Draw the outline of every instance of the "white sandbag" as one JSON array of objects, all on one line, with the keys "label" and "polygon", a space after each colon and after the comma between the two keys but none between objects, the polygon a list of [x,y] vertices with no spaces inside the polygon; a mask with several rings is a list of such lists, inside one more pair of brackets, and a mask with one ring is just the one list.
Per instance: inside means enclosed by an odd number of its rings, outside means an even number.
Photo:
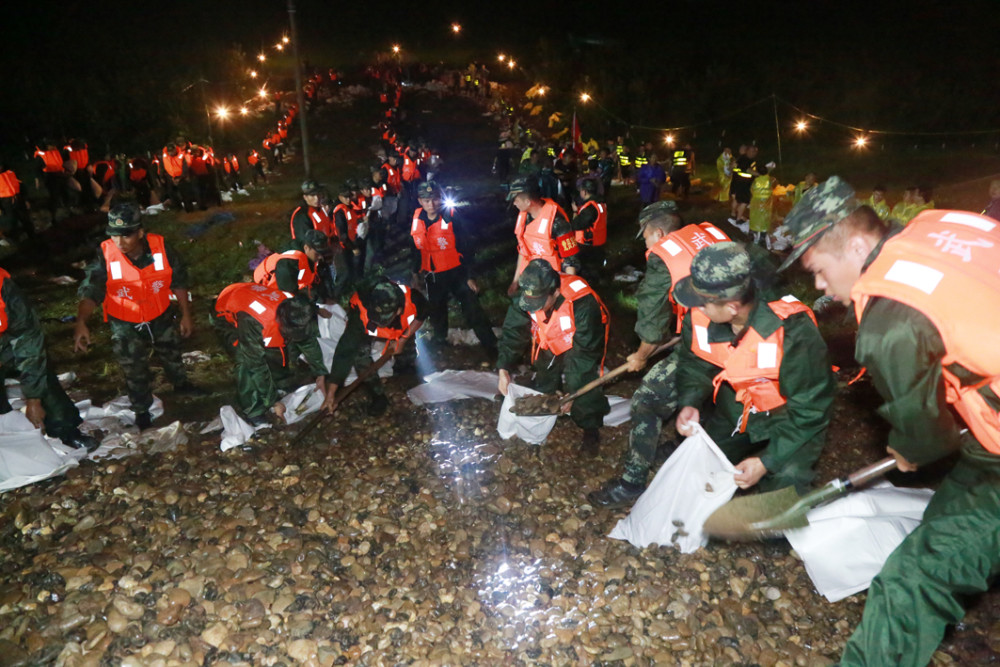
[{"label": "white sandbag", "polygon": [[868,588],[888,557],[904,538],[918,526],[933,493],[930,489],[897,488],[885,480],[876,485],[854,492],[807,513],[810,526],[785,532],[785,536],[801,558],[817,590],[832,603]]},{"label": "white sandbag", "polygon": [[324,394],[320,392],[315,383],[310,383],[299,388],[283,397],[280,401],[285,407],[286,411],[284,417],[286,424],[293,424],[318,411],[322,406],[325,399]]},{"label": "white sandbag", "polygon": [[730,500],[737,488],[734,480],[735,468],[714,442],[699,425],[695,434],[687,438],[662,466],[647,489],[637,500],[628,516],[618,522],[608,537],[625,540],[640,548],[653,544],[676,546],[683,553],[692,553],[709,541],[702,531],[705,520],[718,508]]},{"label": "white sandbag", "polygon": [[[447,341],[450,345],[457,346],[473,346],[481,344],[473,329],[464,329],[450,328],[447,335]],[[499,337],[501,333],[501,328],[493,327],[494,333]]]},{"label": "white sandbag", "polygon": [[[88,432],[96,428],[108,431],[120,432],[123,425],[135,425],[135,414],[131,407],[131,400],[126,396],[120,396],[101,406],[93,406],[89,398],[75,404],[84,422],[81,426],[81,430]],[[149,411],[151,418],[155,420],[164,414],[163,401],[154,395],[153,402]]]},{"label": "white sandbag", "polygon": [[270,428],[270,425],[264,425],[256,429],[240,417],[232,406],[227,405],[220,408],[220,416],[223,426],[223,432],[220,444],[220,449],[224,452],[243,444],[258,430],[266,428]]},{"label": "white sandbag", "polygon": [[498,419],[497,430],[501,438],[506,439],[517,436],[529,444],[542,444],[556,423],[557,415],[543,416],[518,416],[511,412],[515,400],[523,396],[539,395],[540,392],[510,382],[508,389],[508,393],[503,402]]},{"label": "white sandbag", "polygon": [[77,457],[65,456],[53,443],[59,442],[53,439],[47,439],[21,412],[13,411],[0,416],[0,492],[17,488],[62,474],[67,470],[78,465]]},{"label": "white sandbag", "polygon": [[[318,341],[323,357],[323,362],[327,370],[330,369],[337,344],[346,327],[347,313],[338,303],[332,306],[324,305],[318,306],[330,314],[329,318],[318,317],[320,336]],[[391,359],[379,369],[378,374],[379,378],[386,378],[392,375],[394,359]],[[372,345],[372,357],[374,361],[380,358],[385,345],[384,341],[375,341]],[[345,380],[345,384],[353,381],[357,376],[353,368]]]},{"label": "white sandbag", "polygon": [[409,390],[406,395],[414,404],[418,405],[477,397],[492,400],[497,396],[498,374],[494,372],[447,370],[433,373],[424,377],[424,383]]},{"label": "white sandbag", "polygon": [[622,397],[614,396],[607,396],[611,410],[603,419],[603,425],[612,427],[618,426],[630,420],[630,400]]}]

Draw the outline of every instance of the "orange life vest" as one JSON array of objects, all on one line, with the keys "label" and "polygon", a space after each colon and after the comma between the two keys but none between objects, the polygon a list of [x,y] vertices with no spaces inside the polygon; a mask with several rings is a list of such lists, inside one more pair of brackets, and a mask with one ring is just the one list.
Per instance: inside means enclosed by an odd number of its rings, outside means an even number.
[{"label": "orange life vest", "polygon": [[[980,444],[991,453],[1000,454],[1000,416],[977,390],[986,386],[1000,396],[1000,352],[994,342],[1000,323],[1000,227],[992,218],[964,211],[928,210],[915,217],[902,232],[885,242],[878,256],[854,285],[851,293],[859,323],[870,297],[883,297],[902,303],[924,314],[937,327],[946,351],[941,361],[946,400],[954,406]],[[983,378],[980,382],[966,386],[948,369],[954,363]]]},{"label": "orange life vest", "polygon": [[162,156],[162,164],[167,174],[173,178],[181,178],[183,174],[183,166],[185,161],[184,153],[179,151],[177,155],[171,155],[164,149]]},{"label": "orange life vest", "polygon": [[143,269],[138,269],[127,256],[120,251],[112,239],[105,240],[101,246],[107,269],[107,278],[103,308],[105,322],[109,316],[120,320],[138,324],[151,321],[166,311],[173,293],[170,288],[172,269],[169,264],[162,236],[150,233],[145,235],[154,262]]},{"label": "orange life vest", "polygon": [[11,169],[0,173],[0,198],[9,198],[17,196],[20,191],[20,183],[15,174]]},{"label": "orange life vest", "polygon": [[602,246],[606,243],[607,233],[607,205],[603,203],[599,203],[592,200],[588,200],[579,210],[581,212],[591,206],[597,209],[597,217],[592,227],[587,230],[579,230],[575,232],[576,240],[578,244],[585,244],[587,240],[588,231],[591,237],[590,245],[594,247]]},{"label": "orange life vest", "polygon": [[391,166],[387,161],[381,167],[386,170],[387,175],[386,184],[392,194],[398,194],[401,188],[401,177],[399,171]]},{"label": "orange life vest", "polygon": [[551,199],[543,199],[544,204],[540,213],[530,223],[526,223],[527,217],[527,212],[520,212],[515,225],[515,233],[518,243],[518,251],[523,260],[519,268],[523,271],[523,266],[533,259],[545,259],[557,271],[561,271],[561,263],[555,241],[552,237],[552,228],[556,215],[560,213],[569,220],[562,208]]},{"label": "orange life vest", "polygon": [[690,224],[663,237],[646,252],[647,262],[650,254],[655,254],[663,261],[671,275],[671,288],[668,297],[672,301],[676,322],[676,333],[681,331],[683,319],[688,309],[678,304],[672,297],[673,290],[677,283],[690,274],[690,266],[695,255],[703,248],[716,243],[731,240],[727,235],[709,222],[704,222],[699,224]]},{"label": "orange life vest", "polygon": [[255,167],[259,160],[258,154],[256,150],[252,150],[249,154],[247,159],[249,164]]},{"label": "orange life vest", "polygon": [[61,173],[65,170],[63,166],[64,162],[62,155],[57,149],[42,150],[36,148],[35,157],[40,157],[44,162],[43,171],[47,173]]},{"label": "orange life vest", "polygon": [[[0,334],[4,333],[7,330],[9,323],[6,313],[6,306],[4,301],[0,297]],[[0,289],[1,291],[4,281],[11,276],[6,270],[0,269]]]},{"label": "orange life vest", "polygon": [[294,210],[290,219],[290,229],[292,238],[295,239],[294,219],[297,213],[304,208],[314,228],[326,234],[328,238],[334,238],[337,236],[335,228],[329,215],[321,208],[315,208],[307,206],[300,206]]},{"label": "orange life vest", "polygon": [[281,350],[284,364],[284,348],[285,344],[277,319],[277,306],[289,296],[277,289],[254,283],[236,283],[227,287],[220,293],[215,306],[217,314],[236,327],[238,327],[237,314],[242,313],[248,314],[263,326],[262,339],[265,348],[276,348]]},{"label": "orange life vest", "polygon": [[134,166],[130,161],[129,166],[129,178],[132,182],[139,183],[146,179],[147,174],[147,170],[140,166]]},{"label": "orange life vest", "polygon": [[539,310],[529,314],[532,321],[532,363],[536,360],[540,350],[548,350],[555,356],[561,355],[573,347],[573,339],[576,330],[573,302],[589,294],[595,298],[601,310],[602,322],[605,327],[605,354],[606,352],[609,328],[609,318],[608,311],[598,295],[582,278],[572,275],[560,274],[560,292],[564,301],[546,320],[544,311]]},{"label": "orange life vest", "polygon": [[459,266],[461,262],[461,257],[456,248],[456,242],[453,226],[453,221],[446,220],[443,214],[439,214],[438,218],[428,226],[427,213],[421,208],[417,208],[414,212],[411,227],[411,234],[414,244],[421,254],[421,270],[429,272],[443,272]]},{"label": "orange life vest", "polygon": [[94,176],[97,177],[103,187],[111,183],[115,175],[115,164],[109,161],[98,161],[93,163]]},{"label": "orange life vest", "polygon": [[89,152],[86,146],[81,149],[74,149],[68,145],[65,150],[68,152],[70,159],[76,161],[77,165],[77,169],[85,169],[89,163]]},{"label": "orange life vest", "polygon": [[402,176],[402,181],[410,182],[418,179],[420,175],[416,162],[407,155],[403,155]]},{"label": "orange life vest", "polygon": [[255,283],[269,287],[277,288],[277,280],[274,274],[279,261],[291,259],[296,260],[298,265],[297,283],[299,290],[308,290],[314,283],[316,274],[307,255],[303,251],[294,249],[278,253],[273,253],[258,265],[253,274],[253,279]]},{"label": "orange life vest", "polygon": [[[347,227],[348,237],[353,243],[357,238],[357,228],[359,223],[359,219],[355,212],[349,206],[339,202],[333,209],[333,216],[335,217],[338,211],[342,212],[347,222]],[[335,222],[332,226],[336,227]]]},{"label": "orange life vest", "polygon": [[[744,407],[739,426],[740,432],[745,432],[748,416],[753,413],[770,411],[784,405],[787,401],[781,392],[779,384],[780,369],[783,357],[784,327],[779,327],[766,339],[751,327],[743,333],[735,347],[729,342],[711,343],[708,339],[709,318],[699,310],[693,308],[690,312],[692,327],[692,352],[697,356],[723,369],[713,380],[715,388],[714,399],[722,383],[727,381],[736,392],[736,400],[742,403]],[[782,320],[798,313],[807,312],[815,324],[815,317],[810,309],[791,295],[765,305]]]},{"label": "orange life vest", "polygon": [[381,327],[369,322],[367,311],[357,292],[351,297],[350,304],[358,309],[363,324],[366,330],[370,335],[390,341],[400,339],[415,319],[417,312],[416,306],[413,302],[410,288],[396,284],[404,295],[404,305],[403,312],[400,318],[402,328]]}]

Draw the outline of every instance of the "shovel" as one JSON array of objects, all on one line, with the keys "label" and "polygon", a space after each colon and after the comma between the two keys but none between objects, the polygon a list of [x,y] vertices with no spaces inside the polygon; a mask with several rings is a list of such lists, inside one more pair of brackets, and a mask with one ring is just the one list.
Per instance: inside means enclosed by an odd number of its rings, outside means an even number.
[{"label": "shovel", "polygon": [[[559,394],[548,394],[525,396],[516,399],[511,409],[512,413],[519,416],[540,416],[560,414],[562,407],[590,391],[615,379],[627,371],[628,364],[627,362],[590,382],[571,394],[566,396]],[[681,338],[675,337],[666,343],[658,347],[650,356],[651,357],[675,345]]]},{"label": "shovel", "polygon": [[861,469],[845,477],[832,480],[823,486],[800,496],[793,486],[775,491],[736,498],[716,510],[705,522],[703,530],[705,534],[730,540],[750,540],[781,535],[786,530],[808,526],[807,512],[817,506],[844,495],[853,488],[861,486],[895,469],[897,465],[895,458],[888,457],[876,463]]}]

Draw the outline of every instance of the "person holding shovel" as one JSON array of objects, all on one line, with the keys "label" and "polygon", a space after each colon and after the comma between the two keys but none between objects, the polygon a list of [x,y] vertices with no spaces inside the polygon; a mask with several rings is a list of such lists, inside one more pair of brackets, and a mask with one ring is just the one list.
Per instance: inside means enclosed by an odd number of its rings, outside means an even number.
[{"label": "person holding shovel", "polygon": [[[385,339],[386,343],[382,353],[395,355],[394,374],[414,372],[416,353],[413,336],[427,318],[428,306],[426,298],[418,291],[384,278],[369,289],[361,288],[351,297],[345,330],[337,344],[331,364],[325,408],[332,413],[338,405],[333,398],[353,367],[360,377],[371,363],[371,338]],[[366,409],[367,415],[376,416],[384,413],[390,404],[378,374],[373,374],[364,381],[370,399]]]},{"label": "person holding shovel", "polygon": [[782,269],[801,259],[803,267],[814,275],[816,287],[847,306],[853,302],[859,324],[854,354],[885,401],[877,410],[891,425],[887,449],[903,472],[910,472],[959,450],[960,456],[924,511],[921,524],[895,549],[870,585],[862,621],[846,644],[840,665],[928,665],[949,624],[959,623],[964,616],[963,600],[987,590],[1000,568],[1000,361],[994,341],[1000,328],[1000,228],[995,220],[968,212],[928,210],[913,219],[905,229],[887,227],[870,207],[858,205],[853,189],[836,175],[808,193],[784,221],[795,241]]},{"label": "person holding shovel", "polygon": [[[814,476],[813,466],[822,449],[836,388],[827,348],[820,334],[811,310],[791,295],[770,302],[760,295],[751,275],[751,259],[745,248],[734,242],[721,242],[703,249],[692,259],[690,275],[677,283],[672,293],[678,304],[692,310],[684,320],[679,345],[676,382],[680,409],[676,422],[678,434],[691,436],[693,423],[700,423],[736,467],[735,484],[744,489],[758,485],[765,491],[791,486],[806,490]],[[702,421],[700,413],[707,402],[715,405],[710,417]]]},{"label": "person holding shovel", "polygon": [[[509,308],[505,318],[499,343],[499,378],[498,391],[505,396],[512,378],[511,371],[517,366],[530,344],[532,362],[535,373],[535,389],[544,393],[553,393],[560,389],[565,374],[565,390],[571,393],[600,376],[606,350],[609,327],[608,311],[596,293],[581,277],[556,272],[546,259],[534,259],[527,263],[519,278],[519,292]],[[599,430],[610,407],[602,389],[598,387],[584,394],[565,406],[574,422],[583,430],[582,447],[586,454],[596,454],[599,446]]]}]

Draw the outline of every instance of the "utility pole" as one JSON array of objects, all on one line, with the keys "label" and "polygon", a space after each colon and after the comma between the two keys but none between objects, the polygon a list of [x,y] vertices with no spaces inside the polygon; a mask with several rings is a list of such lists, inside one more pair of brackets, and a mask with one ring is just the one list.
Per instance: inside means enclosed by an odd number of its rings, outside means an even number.
[{"label": "utility pole", "polygon": [[778,116],[777,99],[776,94],[772,93],[772,98],[776,132],[778,153],[778,165],[781,166],[783,161],[782,156],[781,137],[779,120]]},{"label": "utility pole", "polygon": [[293,50],[295,73],[296,97],[299,110],[298,118],[300,126],[302,145],[302,154],[305,177],[308,179],[311,175],[311,170],[309,156],[309,145],[307,128],[306,111],[303,88],[301,80],[301,65],[299,51],[299,44],[296,21],[296,12],[294,0],[288,0],[288,11],[290,23],[291,38]]}]

